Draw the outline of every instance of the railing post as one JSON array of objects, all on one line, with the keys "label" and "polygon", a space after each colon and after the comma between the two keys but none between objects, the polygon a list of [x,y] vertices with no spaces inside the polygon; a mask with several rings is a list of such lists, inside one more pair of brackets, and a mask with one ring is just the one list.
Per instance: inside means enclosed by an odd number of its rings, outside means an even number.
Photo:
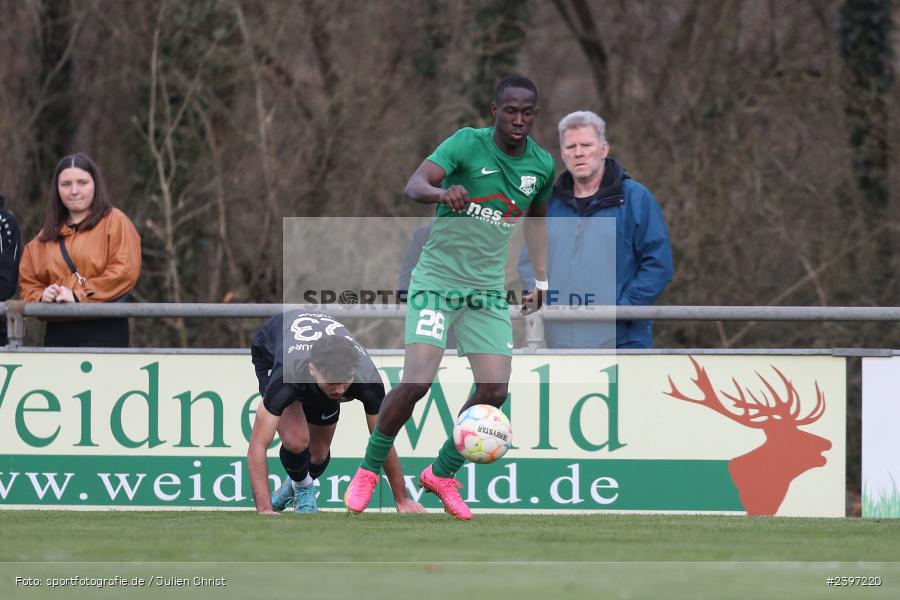
[{"label": "railing post", "polygon": [[24,318],[24,313],[25,301],[21,300],[7,300],[5,304],[6,308],[7,332],[8,341],[7,345],[7,349],[15,350],[22,347],[25,333]]},{"label": "railing post", "polygon": [[536,349],[544,347],[544,330],[543,319],[539,311],[531,314],[524,317],[526,326],[526,341],[528,349]]}]

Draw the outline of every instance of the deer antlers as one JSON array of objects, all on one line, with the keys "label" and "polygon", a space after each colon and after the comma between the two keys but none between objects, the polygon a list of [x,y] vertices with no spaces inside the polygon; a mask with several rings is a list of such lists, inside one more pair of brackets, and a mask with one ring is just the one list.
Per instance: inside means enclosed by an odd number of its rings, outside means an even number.
[{"label": "deer antlers", "polygon": [[681,400],[705,406],[745,426],[756,428],[767,428],[774,420],[794,426],[809,424],[819,419],[825,411],[825,398],[816,381],[816,405],[809,414],[802,418],[798,418],[800,414],[799,396],[793,383],[776,367],[771,366],[783,382],[786,392],[786,398],[781,397],[767,379],[756,373],[772,397],[767,396],[765,390],[760,391],[761,401],[748,388],[745,392],[734,378],[732,378],[736,391],[736,396],[722,392],[740,412],[736,413],[726,408],[718,397],[706,371],[694,358],[690,357],[696,372],[696,378],[691,379],[703,395],[702,399],[692,398],[685,395],[676,388],[671,376],[668,378],[671,389],[666,395]]}]

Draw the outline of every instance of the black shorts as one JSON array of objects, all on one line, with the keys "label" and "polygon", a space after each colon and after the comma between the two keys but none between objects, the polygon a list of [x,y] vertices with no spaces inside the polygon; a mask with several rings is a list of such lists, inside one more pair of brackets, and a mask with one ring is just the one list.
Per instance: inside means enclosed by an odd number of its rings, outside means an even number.
[{"label": "black shorts", "polygon": [[264,407],[272,414],[280,417],[286,408],[294,402],[300,402],[308,424],[316,425],[330,425],[338,422],[341,402],[313,392],[308,385],[292,383],[285,383],[280,373],[274,373],[268,383],[263,399]]},{"label": "black shorts", "polygon": [[338,422],[340,413],[341,402],[327,398],[318,397],[300,399],[300,401],[308,424],[321,426],[334,424]]}]

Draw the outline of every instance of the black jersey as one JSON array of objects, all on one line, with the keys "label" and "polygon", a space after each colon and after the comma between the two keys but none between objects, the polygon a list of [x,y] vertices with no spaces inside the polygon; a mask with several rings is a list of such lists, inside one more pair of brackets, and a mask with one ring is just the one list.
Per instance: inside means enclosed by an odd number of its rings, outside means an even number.
[{"label": "black jersey", "polygon": [[[13,297],[18,289],[19,275],[19,266],[22,252],[20,238],[20,231],[13,213],[3,207],[3,197],[0,195],[0,301],[4,301]],[[0,321],[0,345],[8,344],[6,318]]]},{"label": "black jersey", "polygon": [[[341,402],[360,399],[367,414],[373,415],[378,414],[385,393],[380,374],[366,351],[352,336],[345,326],[326,314],[297,311],[289,311],[268,319],[255,334],[251,343],[251,353],[265,407],[270,413],[280,416],[286,407],[295,401],[301,402],[309,422],[315,424],[329,424],[337,421]],[[308,369],[310,352],[313,343],[326,335],[341,335],[352,342],[360,354],[353,383],[340,401],[334,400],[323,393],[311,376]]]}]

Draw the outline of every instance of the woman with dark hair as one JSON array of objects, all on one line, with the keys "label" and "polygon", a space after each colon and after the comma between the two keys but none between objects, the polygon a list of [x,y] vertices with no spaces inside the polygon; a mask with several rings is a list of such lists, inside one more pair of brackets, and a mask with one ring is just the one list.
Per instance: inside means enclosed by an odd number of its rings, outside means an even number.
[{"label": "woman with dark hair", "polygon": [[[141,261],[140,237],[133,224],[124,213],[109,204],[97,167],[86,155],[80,153],[63,158],[55,170],[49,207],[41,231],[24,249],[20,267],[20,282],[23,299],[30,302],[106,302],[128,301],[140,275]],[[127,347],[129,343],[127,318],[59,320],[48,321],[44,342],[45,346],[68,347]]]}]

